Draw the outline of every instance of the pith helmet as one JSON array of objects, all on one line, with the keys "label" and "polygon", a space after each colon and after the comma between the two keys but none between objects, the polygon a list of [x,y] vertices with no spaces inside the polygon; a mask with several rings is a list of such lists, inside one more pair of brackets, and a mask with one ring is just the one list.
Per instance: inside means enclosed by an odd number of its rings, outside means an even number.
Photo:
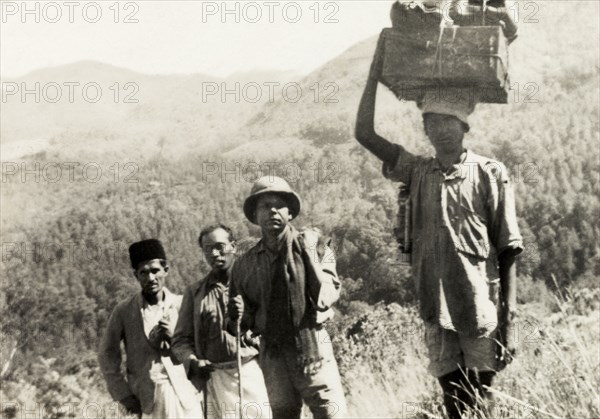
[{"label": "pith helmet", "polygon": [[243,207],[244,213],[248,220],[255,224],[256,224],[255,215],[256,202],[260,196],[267,193],[271,193],[279,195],[286,200],[291,215],[294,219],[300,212],[301,208],[301,201],[299,196],[293,191],[288,183],[282,178],[274,176],[265,176],[258,179],[253,185],[250,194],[244,203]]}]

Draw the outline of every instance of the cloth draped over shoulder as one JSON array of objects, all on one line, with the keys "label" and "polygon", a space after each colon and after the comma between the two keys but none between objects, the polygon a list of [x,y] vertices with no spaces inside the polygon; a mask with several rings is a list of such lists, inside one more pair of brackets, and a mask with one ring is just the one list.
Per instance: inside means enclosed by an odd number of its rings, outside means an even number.
[{"label": "cloth draped over shoulder", "polygon": [[299,365],[305,364],[321,359],[317,345],[315,331],[320,328],[322,323],[334,316],[330,306],[339,298],[340,286],[335,267],[335,258],[324,237],[311,228],[301,233],[288,224],[279,253],[274,254],[266,248],[262,240],[237,260],[233,267],[231,295],[242,294],[245,304],[245,309],[242,323],[244,327],[252,329],[257,335],[262,335],[266,350],[275,349],[281,345],[294,347],[297,352]]},{"label": "cloth draped over shoulder", "polygon": [[302,236],[291,226],[284,231],[283,242],[275,263],[275,274],[271,279],[271,292],[268,309],[266,328],[264,335],[267,350],[274,350],[283,345],[290,344],[294,345],[298,353],[298,362],[301,367],[322,360],[317,343],[316,330],[317,326],[315,306],[307,290],[307,284],[318,282],[314,266],[310,261]]}]

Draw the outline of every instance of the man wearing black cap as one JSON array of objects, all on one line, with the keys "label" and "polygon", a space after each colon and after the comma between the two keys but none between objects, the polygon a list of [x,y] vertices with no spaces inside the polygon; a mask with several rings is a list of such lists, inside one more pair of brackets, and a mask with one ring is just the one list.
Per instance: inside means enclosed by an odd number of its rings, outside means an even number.
[{"label": "man wearing black cap", "polygon": [[413,236],[403,238],[412,244],[411,265],[425,331],[425,341],[430,359],[429,372],[437,378],[444,393],[444,402],[449,418],[460,419],[466,409],[478,405],[477,393],[484,397],[491,397],[490,389],[496,372],[505,367],[515,353],[513,322],[516,309],[516,256],[524,249],[517,222],[513,192],[506,167],[496,160],[478,155],[463,147],[463,138],[470,128],[468,118],[475,108],[475,99],[469,89],[458,87],[442,88],[425,92],[420,104],[425,133],[435,151],[435,157],[414,155],[401,145],[392,143],[379,135],[374,128],[376,93],[382,69],[382,57],[376,53],[359,107],[355,134],[358,142],[383,162],[383,173],[386,178],[403,183],[409,189],[410,217],[407,221]]},{"label": "man wearing black cap", "polygon": [[339,374],[330,339],[322,324],[333,316],[331,306],[339,299],[340,286],[335,267],[335,258],[325,239],[314,229],[307,229],[300,233],[290,223],[301,211],[301,200],[284,179],[271,176],[258,179],[253,186],[250,195],[244,203],[244,212],[249,221],[261,227],[262,238],[256,245],[237,260],[233,267],[229,316],[235,322],[241,318],[243,331],[249,329],[261,338],[260,364],[262,368],[274,419],[300,418],[303,400],[316,418],[346,417],[346,404]]},{"label": "man wearing black cap", "polygon": [[[183,366],[174,364],[175,359],[171,354],[170,343],[177,320],[182,297],[171,293],[165,286],[165,282],[169,268],[163,246],[157,239],[150,239],[131,244],[129,252],[133,273],[141,287],[141,293],[136,293],[128,300],[117,305],[110,318],[99,351],[99,363],[110,393],[114,400],[118,401],[127,412],[145,418],[202,418],[201,400],[195,388],[187,378]],[[127,367],[126,379],[121,370],[121,342],[124,342]]]}]

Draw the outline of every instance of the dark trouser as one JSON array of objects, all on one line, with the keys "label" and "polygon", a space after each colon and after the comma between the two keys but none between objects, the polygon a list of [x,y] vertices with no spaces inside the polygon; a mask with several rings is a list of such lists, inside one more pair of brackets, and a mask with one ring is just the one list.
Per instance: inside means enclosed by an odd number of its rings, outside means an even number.
[{"label": "dark trouser", "polygon": [[485,406],[481,402],[492,397],[491,393],[487,388],[491,387],[495,371],[478,372],[473,370],[457,370],[438,378],[444,394],[444,403],[449,419],[461,419],[464,411],[468,408],[476,408],[481,410],[485,410]]},{"label": "dark trouser", "polygon": [[347,418],[347,409],[339,372],[333,353],[332,343],[327,333],[324,329],[317,332],[319,351],[324,358],[321,369],[314,375],[308,376],[303,374],[297,366],[297,353],[291,349],[284,349],[274,354],[266,348],[260,352],[260,362],[264,377],[274,419],[289,419],[300,418],[303,401],[308,405],[315,419]]}]

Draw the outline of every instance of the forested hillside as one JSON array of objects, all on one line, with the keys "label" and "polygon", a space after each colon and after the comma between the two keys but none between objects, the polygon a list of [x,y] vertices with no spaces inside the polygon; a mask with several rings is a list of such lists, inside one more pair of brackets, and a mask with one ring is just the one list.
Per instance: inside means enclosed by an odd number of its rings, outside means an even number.
[{"label": "forested hillside", "polygon": [[[48,416],[62,417],[65,403],[109,403],[94,355],[99,337],[115,304],[138,288],[128,264],[127,247],[133,241],[154,236],[162,240],[173,263],[167,287],[178,292],[207,272],[196,242],[201,226],[218,221],[232,225],[245,249],[258,237],[258,230],[243,218],[241,204],[258,174],[278,174],[288,179],[303,199],[303,212],[295,224],[319,226],[332,237],[344,290],[337,317],[331,328],[353,414],[362,417],[375,409],[393,417],[407,407],[391,400],[417,402],[434,412],[433,381],[427,379],[409,268],[399,263],[394,228],[397,186],[382,178],[380,164],[357,144],[352,135],[355,113],[376,39],[368,39],[301,80],[304,94],[297,103],[284,100],[258,104],[202,103],[188,87],[209,79],[177,78],[126,74],[122,80],[143,80],[153,98],[124,110],[108,106],[91,117],[81,108],[73,116],[80,124],[71,128],[53,107],[43,136],[54,142],[51,148],[3,165],[2,198],[2,366],[2,401],[39,403],[54,409]],[[513,48],[515,99],[507,106],[480,105],[473,116],[467,146],[480,154],[496,157],[509,167],[516,192],[519,222],[527,248],[518,261],[521,313],[532,341],[522,340],[523,357],[502,381],[502,390],[547,413],[532,410],[533,417],[593,417],[599,415],[597,339],[600,264],[598,12],[597,2],[542,2],[538,24],[522,24],[522,33]],[[377,124],[381,134],[415,152],[431,153],[415,104],[400,103],[380,86]],[[72,161],[102,166],[106,175],[94,182],[77,177],[68,181],[66,171],[58,182],[22,175],[22,168]],[[14,119],[6,129],[3,105],[2,136],[31,132],[26,108],[12,110]],[[3,415],[20,417],[14,407],[3,404]],[[101,67],[107,79],[114,79],[111,67]],[[4,176],[4,165],[10,163],[11,175]],[[50,112],[34,106],[33,115]],[[108,168],[118,163],[119,176]]]}]

